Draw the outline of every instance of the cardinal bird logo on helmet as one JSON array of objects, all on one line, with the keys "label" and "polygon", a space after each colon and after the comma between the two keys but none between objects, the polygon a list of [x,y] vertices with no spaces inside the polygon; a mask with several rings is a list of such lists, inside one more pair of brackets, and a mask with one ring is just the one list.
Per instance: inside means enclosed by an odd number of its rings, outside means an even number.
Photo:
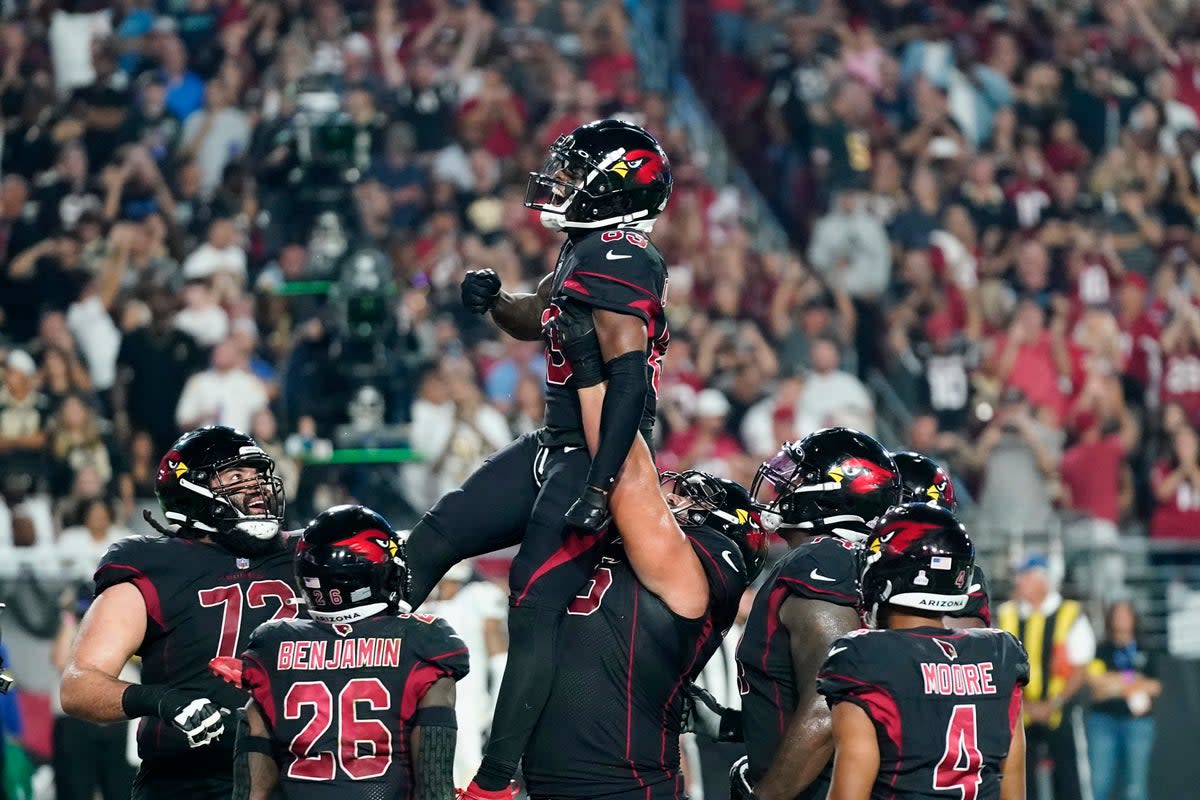
[{"label": "cardinal bird logo on helmet", "polygon": [[653,182],[661,173],[664,165],[661,157],[650,150],[633,150],[628,152],[609,169],[624,180],[631,172],[633,183],[640,185],[647,185]]},{"label": "cardinal bird logo on helmet", "polygon": [[926,494],[931,502],[942,504],[949,508],[953,508],[956,503],[953,485],[945,471],[940,468],[935,473],[934,480],[927,490]]},{"label": "cardinal bird logo on helmet", "polygon": [[859,458],[849,458],[833,467],[826,474],[839,485],[841,489],[857,494],[866,494],[884,487],[897,478],[895,472],[865,459]]},{"label": "cardinal bird logo on helmet", "polygon": [[336,545],[342,546],[373,563],[384,563],[398,554],[398,548],[394,539],[381,530],[373,529],[368,529],[359,532],[346,539],[336,542]]},{"label": "cardinal bird logo on helmet", "polygon": [[938,526],[930,523],[901,519],[884,527],[870,543],[870,551],[877,553],[886,550],[889,555],[902,554],[912,544],[927,532],[937,530]]}]

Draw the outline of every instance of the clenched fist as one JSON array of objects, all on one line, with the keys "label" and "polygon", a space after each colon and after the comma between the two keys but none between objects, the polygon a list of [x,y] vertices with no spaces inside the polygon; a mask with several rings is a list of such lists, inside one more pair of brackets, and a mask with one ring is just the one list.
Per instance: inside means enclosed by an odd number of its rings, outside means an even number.
[{"label": "clenched fist", "polygon": [[487,313],[495,304],[501,288],[501,279],[494,270],[489,269],[467,271],[461,285],[461,294],[462,304],[469,310],[480,315]]}]

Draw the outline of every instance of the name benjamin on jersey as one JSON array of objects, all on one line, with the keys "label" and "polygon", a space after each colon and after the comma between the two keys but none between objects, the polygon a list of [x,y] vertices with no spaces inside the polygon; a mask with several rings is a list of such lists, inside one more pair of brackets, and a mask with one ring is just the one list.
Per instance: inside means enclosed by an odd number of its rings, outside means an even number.
[{"label": "name benjamin on jersey", "polygon": [[330,670],[372,667],[400,667],[401,638],[363,638],[347,640],[334,640],[330,649],[328,641],[287,641],[280,644],[277,657],[277,670]]},{"label": "name benjamin on jersey", "polygon": [[976,663],[954,664],[924,662],[920,664],[926,694],[961,696],[978,695],[993,695],[998,692],[992,681],[993,664],[989,661]]}]

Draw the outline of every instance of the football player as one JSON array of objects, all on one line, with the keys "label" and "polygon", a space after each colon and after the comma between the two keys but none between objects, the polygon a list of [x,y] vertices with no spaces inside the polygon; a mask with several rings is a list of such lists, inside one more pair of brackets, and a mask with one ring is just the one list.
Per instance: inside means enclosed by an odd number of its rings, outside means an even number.
[{"label": "football player", "polygon": [[[683,725],[685,684],[694,679],[717,648],[735,618],[744,587],[757,576],[766,558],[766,541],[747,490],[736,483],[697,472],[657,475],[646,443],[636,440],[612,493],[613,522],[621,537],[609,545],[599,567],[571,604],[561,629],[559,662],[549,700],[525,754],[524,771],[532,798],[678,798],[683,790],[678,741]],[[586,314],[568,312],[554,320],[555,334],[575,372],[586,436],[591,447],[598,441],[607,385],[593,324]]]},{"label": "football player", "polygon": [[928,503],[912,503],[889,510],[868,540],[862,592],[866,617],[884,629],[857,631],[833,643],[818,677],[818,690],[831,705],[836,752],[829,800],[867,800],[871,798],[952,796],[974,800],[1023,800],[1026,791],[1023,726],[1021,722],[1022,688],[1028,678],[1029,664],[1021,645],[1011,634],[994,629],[952,630],[942,626],[943,615],[966,606],[975,550],[964,528],[949,511]]},{"label": "football player", "polygon": [[[952,512],[956,511],[957,503],[954,485],[947,472],[932,459],[914,451],[903,451],[892,454],[900,474],[904,502],[929,502],[934,503]],[[945,623],[948,628],[984,628],[992,626],[992,618],[988,582],[982,567],[977,564],[974,570],[974,578],[969,590],[969,600],[963,609],[947,613]]]},{"label": "football player", "polygon": [[461,560],[520,543],[510,570],[509,657],[497,699],[490,738],[480,770],[468,790],[469,797],[503,797],[550,690],[556,656],[555,639],[567,605],[593,573],[603,550],[609,490],[639,431],[649,442],[655,417],[657,379],[669,336],[663,309],[667,279],[665,262],[646,234],[669,199],[673,182],[666,154],[651,135],[639,127],[612,119],[584,125],[553,143],[544,170],[530,175],[525,205],[540,212],[544,225],[567,232],[555,269],[531,295],[505,292],[494,270],[468,272],[462,284],[462,303],[475,313],[490,314],[499,327],[517,339],[540,340],[544,325],[570,307],[583,309],[593,321],[610,390],[603,403],[603,434],[593,452],[586,445],[572,369],[550,327],[547,342],[547,403],[545,426],[492,455],[459,489],[445,495],[417,524],[410,535],[413,604],[421,604],[448,568]]},{"label": "football player", "polygon": [[798,442],[784,444],[775,456],[760,466],[753,487],[765,529],[777,531],[793,548],[767,577],[753,604],[738,651],[742,698],[741,722],[748,756],[736,762],[731,774],[733,796],[786,800],[826,797],[832,744],[829,709],[816,692],[816,673],[832,641],[860,627],[859,593],[862,547],[875,521],[900,500],[901,487],[894,459],[878,441],[863,433],[842,427],[816,431]]},{"label": "football player", "polygon": [[[161,460],[156,477],[156,492],[167,521],[178,527],[174,531],[154,523],[166,536],[131,536],[111,546],[94,575],[96,598],[85,615],[61,682],[61,703],[66,713],[101,724],[141,717],[137,745],[142,761],[132,792],[133,798],[228,799],[232,788],[233,731],[225,732],[227,714],[246,703],[245,693],[219,680],[206,667],[213,656],[235,656],[239,646],[260,623],[297,616],[291,556],[281,528],[285,498],[271,458],[247,435],[225,426],[199,428],[180,437]],[[142,684],[128,684],[115,677],[134,654],[142,657]]]},{"label": "football player", "polygon": [[266,800],[278,784],[286,797],[336,800],[348,796],[388,798],[395,800],[447,800],[454,796],[455,682],[468,673],[468,649],[447,623],[433,616],[409,613],[405,544],[382,516],[362,506],[342,505],[321,513],[306,527],[296,549],[295,572],[311,619],[270,621],[254,631],[239,662],[213,665],[250,691],[246,729],[239,739],[234,800]]},{"label": "football player", "polygon": [[[734,620],[742,592],[761,568],[766,552],[766,536],[758,527],[748,491],[734,482],[695,472],[662,476],[671,513],[663,516],[645,510],[662,504],[661,498],[640,496],[643,490],[658,492],[654,483],[623,474],[613,493],[614,524],[620,536],[607,547],[599,567],[569,607],[559,638],[560,654],[549,699],[524,755],[523,770],[531,799],[585,800],[594,797],[669,800],[684,796],[678,744],[683,722],[685,683],[694,679],[717,648]],[[643,446],[624,469],[642,468],[654,476],[648,452]],[[639,489],[626,491],[634,480]]]}]

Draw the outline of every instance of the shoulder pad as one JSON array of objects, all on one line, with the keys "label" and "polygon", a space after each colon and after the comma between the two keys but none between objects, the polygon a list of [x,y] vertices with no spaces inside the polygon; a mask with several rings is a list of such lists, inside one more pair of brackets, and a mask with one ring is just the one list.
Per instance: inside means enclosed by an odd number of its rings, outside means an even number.
[{"label": "shoulder pad", "polygon": [[786,585],[792,594],[842,605],[856,606],[860,603],[859,581],[862,549],[852,543],[833,537],[820,537],[796,547],[783,560],[776,581]]},{"label": "shoulder pad", "polygon": [[458,680],[469,673],[469,661],[468,652],[465,642],[444,619],[428,614],[403,614],[398,618],[407,621],[410,630],[408,640],[415,650],[416,657],[423,661],[441,669],[446,676]]}]

